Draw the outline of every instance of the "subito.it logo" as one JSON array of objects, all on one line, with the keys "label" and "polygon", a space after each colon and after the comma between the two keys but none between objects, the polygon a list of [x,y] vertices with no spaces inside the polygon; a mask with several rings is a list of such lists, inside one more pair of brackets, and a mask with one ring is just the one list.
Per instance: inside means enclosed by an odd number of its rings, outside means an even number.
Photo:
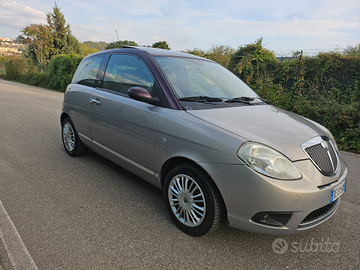
[{"label": "subito.it logo", "polygon": [[272,248],[274,252],[274,253],[279,254],[284,254],[288,249],[288,244],[286,240],[281,238],[276,238],[272,244]]}]

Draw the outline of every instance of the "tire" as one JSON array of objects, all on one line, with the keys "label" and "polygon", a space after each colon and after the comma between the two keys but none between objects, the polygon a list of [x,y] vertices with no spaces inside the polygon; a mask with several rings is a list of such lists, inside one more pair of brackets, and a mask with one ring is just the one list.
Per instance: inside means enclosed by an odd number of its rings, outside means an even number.
[{"label": "tire", "polygon": [[210,177],[200,168],[190,163],[181,163],[172,168],[166,176],[164,184],[164,194],[167,211],[178,228],[187,234],[198,237],[214,231],[219,228],[222,220],[223,211],[221,195]]},{"label": "tire", "polygon": [[69,119],[68,117],[63,120],[62,125],[62,141],[67,154],[73,157],[84,155],[87,152],[88,148],[84,146],[80,140],[78,135],[70,118]]}]

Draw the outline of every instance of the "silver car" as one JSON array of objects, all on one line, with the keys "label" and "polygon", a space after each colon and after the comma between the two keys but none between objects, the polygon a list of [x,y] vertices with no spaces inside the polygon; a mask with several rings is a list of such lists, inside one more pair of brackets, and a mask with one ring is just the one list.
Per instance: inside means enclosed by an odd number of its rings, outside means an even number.
[{"label": "silver car", "polygon": [[166,50],[138,47],[124,47],[120,49],[107,50],[90,55],[82,60],[65,94],[61,118],[63,145],[70,156],[84,155],[89,148],[162,189],[167,210],[175,224],[184,232],[193,236],[201,236],[216,229],[223,223],[228,222],[230,226],[244,230],[268,234],[291,234],[301,232],[317,226],[332,216],[338,207],[342,193],[346,190],[347,165],[339,152],[334,139],[327,129],[313,121],[270,105],[233,74],[215,62],[195,56]]}]

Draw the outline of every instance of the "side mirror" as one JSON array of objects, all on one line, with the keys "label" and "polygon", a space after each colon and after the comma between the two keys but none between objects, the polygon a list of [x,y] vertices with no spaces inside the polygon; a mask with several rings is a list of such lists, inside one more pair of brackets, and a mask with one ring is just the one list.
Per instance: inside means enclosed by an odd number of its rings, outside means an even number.
[{"label": "side mirror", "polygon": [[130,98],[140,101],[155,105],[158,105],[160,102],[159,98],[155,97],[152,96],[146,89],[142,87],[135,86],[130,88],[129,88],[127,92]]}]

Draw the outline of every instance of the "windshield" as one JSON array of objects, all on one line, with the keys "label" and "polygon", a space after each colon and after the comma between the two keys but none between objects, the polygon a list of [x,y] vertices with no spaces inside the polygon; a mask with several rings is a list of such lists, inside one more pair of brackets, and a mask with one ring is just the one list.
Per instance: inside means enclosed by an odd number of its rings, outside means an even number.
[{"label": "windshield", "polygon": [[177,95],[180,100],[185,98],[194,97],[204,97],[226,99],[232,99],[242,97],[259,98],[257,94],[237,77],[225,68],[220,65],[213,62],[198,59],[174,57],[169,57],[157,56],[156,59],[163,70]]}]

